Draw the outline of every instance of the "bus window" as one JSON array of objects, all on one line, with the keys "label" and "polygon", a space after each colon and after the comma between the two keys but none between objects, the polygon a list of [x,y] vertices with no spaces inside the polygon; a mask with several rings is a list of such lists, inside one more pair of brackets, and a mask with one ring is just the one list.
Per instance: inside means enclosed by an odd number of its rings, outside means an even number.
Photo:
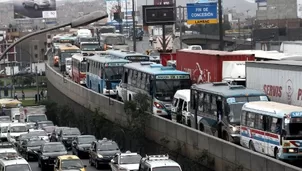
[{"label": "bus window", "polygon": [[264,121],[264,116],[259,114],[255,116],[255,128],[260,130],[264,130],[264,124],[263,119]]},{"label": "bus window", "polygon": [[142,87],[141,88],[145,90],[148,90],[146,89],[147,85],[146,87],[147,82],[146,79],[146,74],[144,73],[142,73],[142,85],[141,83]]},{"label": "bus window", "polygon": [[217,115],[217,103],[216,102],[217,100],[215,95],[212,95],[211,98],[211,113],[215,115]]},{"label": "bus window", "polygon": [[198,107],[198,110],[202,112],[204,112],[204,93],[199,93],[199,100],[198,105],[199,103]]},{"label": "bus window", "polygon": [[131,85],[132,85],[132,76],[133,70],[129,70],[128,80],[128,84]]},{"label": "bus window", "polygon": [[187,108],[188,104],[189,103],[185,102],[183,107],[183,111],[187,111]]},{"label": "bus window", "polygon": [[246,118],[247,112],[245,111],[244,110],[241,116],[241,125],[246,126],[247,124],[247,119]]},{"label": "bus window", "polygon": [[271,121],[270,132],[278,134],[281,134],[281,121],[282,123],[281,119],[275,118],[271,118]]},{"label": "bus window", "polygon": [[247,115],[247,126],[251,128],[254,128],[255,118],[255,114],[254,113],[250,113],[250,111]]}]

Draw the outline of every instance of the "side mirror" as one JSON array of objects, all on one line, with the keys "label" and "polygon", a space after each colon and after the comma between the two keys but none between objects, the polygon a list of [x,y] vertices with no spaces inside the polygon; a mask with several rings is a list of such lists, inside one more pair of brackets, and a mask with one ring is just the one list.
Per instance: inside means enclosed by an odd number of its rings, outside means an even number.
[{"label": "side mirror", "polygon": [[86,166],[88,165],[84,165],[84,168],[88,167]]}]

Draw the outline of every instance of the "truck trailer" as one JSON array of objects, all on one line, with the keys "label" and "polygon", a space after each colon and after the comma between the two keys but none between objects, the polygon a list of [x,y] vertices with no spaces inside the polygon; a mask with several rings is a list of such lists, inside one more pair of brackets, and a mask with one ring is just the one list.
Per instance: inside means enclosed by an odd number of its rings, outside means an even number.
[{"label": "truck trailer", "polygon": [[300,85],[302,78],[302,61],[261,61],[257,62],[246,62],[246,77],[247,75],[246,83],[247,87],[254,89],[263,90],[270,98],[270,100],[278,102],[292,105],[301,106],[302,104],[302,85]]},{"label": "truck trailer", "polygon": [[232,84],[245,85],[245,61],[254,61],[255,59],[253,54],[246,54],[242,53],[242,54],[238,53],[222,51],[208,50],[192,50],[184,49],[176,51],[176,64],[177,62],[176,69],[184,71],[189,72],[191,76],[192,82],[197,84],[201,83],[214,82],[219,82],[223,81],[232,82]]}]

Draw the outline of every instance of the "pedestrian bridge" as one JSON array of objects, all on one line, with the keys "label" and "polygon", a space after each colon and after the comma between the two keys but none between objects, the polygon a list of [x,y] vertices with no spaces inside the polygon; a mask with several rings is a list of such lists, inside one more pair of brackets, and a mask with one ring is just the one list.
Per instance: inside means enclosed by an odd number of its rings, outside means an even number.
[{"label": "pedestrian bridge", "polygon": [[[182,38],[182,42],[188,45],[200,45],[205,49],[209,49],[218,50],[220,42],[219,35],[215,35],[199,34],[192,34],[190,35],[183,35]],[[251,45],[251,41],[247,43],[242,40],[237,40],[232,38],[234,37],[225,36],[223,37],[224,43],[224,48],[225,46],[227,50],[233,50],[231,49],[238,50],[250,49]]]}]

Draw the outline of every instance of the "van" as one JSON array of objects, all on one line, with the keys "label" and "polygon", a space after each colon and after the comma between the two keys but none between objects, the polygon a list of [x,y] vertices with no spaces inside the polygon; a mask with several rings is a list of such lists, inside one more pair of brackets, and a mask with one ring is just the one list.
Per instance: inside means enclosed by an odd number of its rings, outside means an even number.
[{"label": "van", "polygon": [[190,119],[191,114],[190,114],[189,110],[190,98],[190,89],[185,89],[181,90],[178,90],[175,94],[173,98],[172,106],[171,110],[172,114],[172,120],[186,125],[191,126]]},{"label": "van", "polygon": [[24,159],[18,155],[16,154],[12,155],[8,155],[4,157],[4,158],[0,160],[0,170],[3,171],[10,171],[14,170],[23,171],[32,171],[32,170],[28,162]]},{"label": "van", "polygon": [[11,123],[0,123],[0,140],[3,142],[8,140],[7,137],[8,132],[8,128],[10,124]]},{"label": "van", "polygon": [[24,123],[10,123],[8,127],[7,133],[7,137],[8,141],[13,143],[17,141],[20,135],[28,133],[27,125]]}]

